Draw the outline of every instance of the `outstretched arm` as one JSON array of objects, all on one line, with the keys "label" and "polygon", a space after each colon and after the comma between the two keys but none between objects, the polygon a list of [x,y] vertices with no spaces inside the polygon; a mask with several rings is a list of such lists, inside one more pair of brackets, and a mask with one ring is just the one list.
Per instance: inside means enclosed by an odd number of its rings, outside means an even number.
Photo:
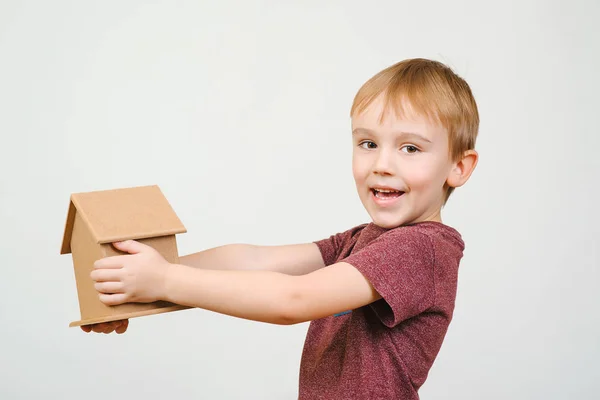
[{"label": "outstretched arm", "polygon": [[247,244],[230,244],[209,249],[180,257],[180,264],[191,266],[197,268],[219,270],[264,270],[278,272],[290,275],[302,275],[316,270],[324,266],[324,263],[317,245],[313,243],[272,246],[259,246]]},{"label": "outstretched arm", "polygon": [[380,297],[370,284],[357,269],[346,263],[338,263],[303,276],[292,276],[270,271],[228,271],[200,270],[173,264],[166,275],[165,299],[174,303],[201,308],[237,317],[270,323],[288,325],[317,319],[362,306],[376,300]]},{"label": "outstretched arm", "polygon": [[92,275],[101,299],[105,304],[114,305],[129,302],[147,302],[162,300],[204,309],[241,318],[271,323],[288,325],[312,320],[359,307],[380,299],[379,295],[359,271],[348,263],[339,263],[318,269],[307,274],[295,276],[267,270],[221,270],[201,269],[179,264],[169,264],[153,249],[138,242],[130,241],[114,245],[130,255],[110,257],[96,261]]},{"label": "outstretched arm", "polygon": [[[303,275],[324,267],[324,263],[318,248],[314,243],[271,246],[258,246],[247,244],[231,244],[212,248],[180,257],[179,264],[201,269],[230,270],[263,270],[277,272],[288,275]],[[128,327],[128,320],[115,321],[82,326],[81,329],[86,332],[109,333],[113,332],[124,333]]]}]

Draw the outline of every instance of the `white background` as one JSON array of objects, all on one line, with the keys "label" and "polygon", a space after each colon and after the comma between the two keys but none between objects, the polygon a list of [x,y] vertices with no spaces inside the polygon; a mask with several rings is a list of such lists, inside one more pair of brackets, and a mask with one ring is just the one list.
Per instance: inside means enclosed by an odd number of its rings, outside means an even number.
[{"label": "white background", "polygon": [[181,255],[226,243],[282,244],[317,240],[369,220],[357,197],[352,179],[349,107],[360,85],[379,70],[408,57],[426,57],[445,62],[470,83],[480,109],[479,165],[468,184],[455,192],[443,213],[444,222],[460,230],[467,245],[461,268],[456,313],[441,351],[420,394],[425,399],[595,399],[600,389],[599,213],[598,209],[600,50],[600,4],[596,1],[448,1],[382,1],[364,2],[186,1],[1,1],[0,12],[0,399],[80,398],[93,399],[143,398],[252,399],[295,399],[302,346],[308,324],[284,327],[250,322],[195,309],[132,320],[126,335],[86,334],[68,323],[80,319],[71,257],[59,254],[70,193],[158,183],[189,231],[177,238]]}]

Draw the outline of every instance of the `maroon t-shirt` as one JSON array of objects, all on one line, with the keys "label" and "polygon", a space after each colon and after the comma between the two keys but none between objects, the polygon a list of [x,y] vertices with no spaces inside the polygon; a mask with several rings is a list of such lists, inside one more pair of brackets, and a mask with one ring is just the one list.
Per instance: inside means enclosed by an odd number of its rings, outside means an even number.
[{"label": "maroon t-shirt", "polygon": [[439,222],[422,222],[388,230],[371,223],[359,226],[316,242],[327,266],[342,261],[355,266],[370,282],[382,297],[379,301],[348,312],[312,321],[308,330],[300,368],[299,399],[332,399],[339,400],[362,399],[399,399],[406,400],[419,399],[418,390],[423,384],[440,349],[454,310],[459,262],[463,256],[464,244],[459,233],[454,229]]}]

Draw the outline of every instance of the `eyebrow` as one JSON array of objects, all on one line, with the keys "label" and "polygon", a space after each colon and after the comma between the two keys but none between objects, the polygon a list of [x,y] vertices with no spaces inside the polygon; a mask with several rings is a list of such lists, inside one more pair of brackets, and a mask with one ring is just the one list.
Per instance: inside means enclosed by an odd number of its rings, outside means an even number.
[{"label": "eyebrow", "polygon": [[[395,134],[400,136],[403,137],[411,138],[421,140],[428,143],[432,143],[431,140],[430,140],[423,136],[417,133],[412,132],[408,132],[400,131],[398,132],[394,132]],[[364,128],[356,128],[352,131],[352,135],[367,134],[373,135],[376,134],[372,131]]]}]

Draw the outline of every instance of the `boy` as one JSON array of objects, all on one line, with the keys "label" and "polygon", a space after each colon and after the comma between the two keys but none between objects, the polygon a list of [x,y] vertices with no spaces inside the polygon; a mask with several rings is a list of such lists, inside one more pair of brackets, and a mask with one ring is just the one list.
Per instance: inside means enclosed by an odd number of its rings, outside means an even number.
[{"label": "boy", "polygon": [[[453,314],[459,263],[463,255],[464,245],[459,232],[441,222],[441,209],[454,189],[467,182],[477,163],[478,155],[474,149],[479,123],[477,106],[467,83],[441,63],[423,59],[409,59],[384,69],[364,84],[358,92],[351,109],[353,152],[352,168],[358,194],[372,221],[313,243],[279,246],[226,245],[182,257],[180,266],[169,264],[154,249],[134,241],[115,243],[115,247],[129,254],[97,260],[92,276],[101,300],[108,305],[164,300],[248,319],[278,324],[292,324],[310,321],[300,368],[299,399],[416,399],[440,348]],[[125,332],[127,320],[84,327],[85,332]]]}]

